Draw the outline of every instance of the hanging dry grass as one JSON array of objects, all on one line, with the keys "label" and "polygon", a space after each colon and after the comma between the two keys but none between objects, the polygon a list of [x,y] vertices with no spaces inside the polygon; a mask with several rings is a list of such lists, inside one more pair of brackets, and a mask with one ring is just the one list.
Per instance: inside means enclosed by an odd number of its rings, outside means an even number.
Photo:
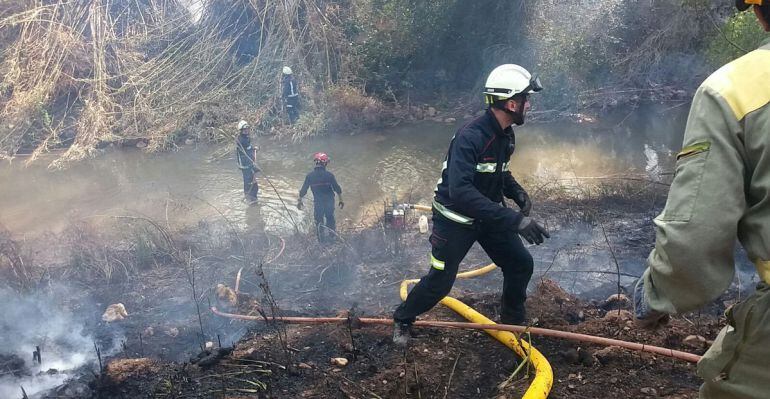
[{"label": "hanging dry grass", "polygon": [[[10,159],[22,152],[31,152],[30,163],[52,148],[67,148],[51,165],[57,166],[93,155],[101,145],[129,140],[144,140],[149,151],[168,149],[184,135],[217,140],[223,126],[242,118],[250,119],[253,125],[271,126],[280,115],[280,68],[289,63],[301,74],[307,100],[303,104],[309,122],[319,117],[319,105],[312,101],[312,91],[322,89],[340,76],[342,35],[328,18],[341,18],[339,8],[304,0],[281,2],[266,0],[208,0],[198,4],[202,13],[197,19],[187,6],[176,0],[91,0],[78,2],[31,0],[15,2],[0,15],[0,40],[7,44],[0,58],[0,118],[0,157]],[[324,128],[325,123],[306,123],[305,136]]]}]

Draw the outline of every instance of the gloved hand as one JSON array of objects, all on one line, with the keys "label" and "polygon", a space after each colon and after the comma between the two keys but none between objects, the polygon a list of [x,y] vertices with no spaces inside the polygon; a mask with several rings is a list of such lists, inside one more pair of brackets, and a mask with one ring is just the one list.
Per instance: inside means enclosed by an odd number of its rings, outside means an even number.
[{"label": "gloved hand", "polygon": [[550,238],[550,236],[546,230],[530,217],[524,216],[517,227],[517,231],[525,240],[531,244],[535,244],[539,245],[544,242],[544,238]]},{"label": "gloved hand", "polygon": [[644,278],[640,278],[635,285],[633,302],[634,300],[634,313],[636,325],[642,328],[651,329],[655,329],[663,325],[667,324],[670,318],[668,314],[655,310],[651,308],[647,299],[644,288]]},{"label": "gloved hand", "polygon": [[339,209],[343,209],[344,207],[344,203],[341,199],[338,203]]},{"label": "gloved hand", "polygon": [[532,208],[532,202],[528,194],[524,191],[520,191],[517,196],[517,200],[515,201],[520,208],[521,212],[524,216],[529,216]]},{"label": "gloved hand", "polygon": [[304,207],[304,205],[302,199],[299,199],[297,204],[297,208],[298,210],[302,210]]}]

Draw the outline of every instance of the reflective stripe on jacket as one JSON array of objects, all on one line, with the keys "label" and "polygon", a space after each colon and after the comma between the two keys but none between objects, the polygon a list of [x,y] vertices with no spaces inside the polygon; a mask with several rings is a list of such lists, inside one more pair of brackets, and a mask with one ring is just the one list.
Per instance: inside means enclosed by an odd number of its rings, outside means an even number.
[{"label": "reflective stripe on jacket", "polygon": [[321,166],[316,166],[312,172],[308,173],[300,190],[299,194],[300,198],[304,197],[307,193],[308,189],[312,190],[315,203],[328,202],[333,202],[334,198],[334,193],[341,194],[342,192],[341,188],[337,182],[335,177],[331,172],[327,171],[325,167]]},{"label": "reflective stripe on jacket", "polygon": [[513,199],[524,190],[515,180],[508,169],[508,163],[515,147],[515,138],[511,126],[503,130],[491,110],[487,112],[459,129],[451,141],[443,166],[441,177],[438,182],[435,193],[435,202],[455,213],[472,221],[477,220],[484,224],[497,225],[502,228],[516,225],[521,217],[520,213],[512,209],[502,206],[503,196]]},{"label": "reflective stripe on jacket", "polygon": [[282,94],[287,103],[287,106],[293,106],[298,105],[299,97],[299,89],[296,80],[292,76],[288,75],[283,80]]},{"label": "reflective stripe on jacket", "polygon": [[236,139],[236,159],[239,169],[249,169],[254,167],[255,158],[255,148],[252,146],[250,138],[248,135],[238,134],[238,136]]}]

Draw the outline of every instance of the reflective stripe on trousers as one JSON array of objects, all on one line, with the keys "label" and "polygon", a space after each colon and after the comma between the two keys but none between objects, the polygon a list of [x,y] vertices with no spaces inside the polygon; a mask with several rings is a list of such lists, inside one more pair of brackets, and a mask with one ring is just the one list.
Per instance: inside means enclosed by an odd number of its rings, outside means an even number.
[{"label": "reflective stripe on trousers", "polygon": [[430,257],[430,263],[433,268],[443,271],[445,267],[445,262],[440,260],[436,258],[435,257],[432,253],[429,253]]}]

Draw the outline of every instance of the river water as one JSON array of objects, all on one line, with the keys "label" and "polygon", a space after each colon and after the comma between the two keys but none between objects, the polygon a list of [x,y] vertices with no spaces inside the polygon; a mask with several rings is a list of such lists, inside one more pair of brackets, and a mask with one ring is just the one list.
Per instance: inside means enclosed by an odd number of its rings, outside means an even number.
[{"label": "river water", "polygon": [[[112,216],[147,217],[179,227],[210,219],[222,222],[222,218],[243,229],[263,229],[279,235],[293,231],[295,224],[305,232],[311,225],[312,213],[295,209],[297,194],[306,173],[312,169],[312,153],[326,151],[332,159],[329,167],[343,188],[346,207],[337,213],[341,225],[350,227],[382,215],[383,203],[395,196],[400,201],[428,204],[450,139],[460,124],[426,122],[402,125],[377,131],[344,132],[291,145],[261,136],[254,139],[261,148],[257,158],[261,167],[259,204],[251,207],[242,201],[242,179],[234,158],[234,149],[210,145],[190,145],[168,153],[148,154],[132,149],[108,151],[96,158],[75,164],[64,170],[47,170],[45,160],[24,168],[22,159],[0,167],[0,226],[10,230],[15,238],[32,239],[47,232],[57,232],[78,221],[113,224]],[[650,107],[603,117],[597,122],[567,122],[532,124],[516,129],[517,149],[511,164],[512,173],[531,190],[545,182],[635,174],[652,180],[668,178],[674,154],[680,149],[687,108],[683,106],[676,108]],[[645,267],[645,258],[652,244],[652,215],[635,213],[616,217],[606,224],[609,240],[604,235],[604,227],[586,221],[552,227],[552,238],[540,247],[529,247],[535,260],[534,284],[544,277],[555,280],[567,291],[582,297],[601,299],[615,292],[618,282],[628,287]],[[383,282],[373,283],[371,270],[360,265],[339,266],[347,271],[307,275],[308,265],[275,264],[265,268],[281,309],[322,314],[355,306],[373,314],[382,314],[398,302],[394,284],[406,277],[417,277],[428,266],[410,263],[406,268],[394,262],[381,270]],[[135,324],[141,328],[159,315],[179,314],[180,320],[165,320],[168,325],[188,326],[186,315],[195,315],[186,288],[151,293],[161,299],[150,307],[127,292],[114,294],[129,307]],[[455,293],[498,293],[501,274],[497,272],[455,284]],[[19,384],[42,391],[60,381],[0,380],[0,392],[15,392]],[[747,289],[755,275],[747,259],[738,251],[741,287]],[[487,257],[476,247],[461,267],[487,263]],[[209,281],[232,281],[233,270],[209,271],[221,275]],[[239,330],[227,339],[235,340],[244,330]],[[616,267],[625,275],[618,281]],[[67,326],[63,331],[81,331]]]},{"label": "river water", "polygon": [[[213,146],[191,145],[169,153],[147,154],[137,150],[108,151],[99,157],[73,165],[66,170],[52,171],[46,168],[46,159],[25,168],[22,160],[0,166],[0,223],[15,234],[26,235],[59,230],[76,220],[96,220],[118,215],[139,215],[161,219],[172,216],[175,223],[194,223],[203,218],[224,216],[235,225],[279,232],[293,229],[294,222],[304,229],[310,226],[312,215],[295,209],[297,194],[306,173],[312,169],[312,153],[326,151],[331,157],[329,168],[336,176],[343,189],[346,208],[337,214],[342,224],[355,224],[367,215],[380,215],[383,202],[396,195],[400,201],[428,203],[440,171],[448,143],[461,122],[454,124],[430,122],[402,125],[382,130],[336,134],[297,144],[284,144],[263,136],[254,139],[260,147],[258,161],[263,171],[260,177],[260,200],[258,205],[250,207],[242,201],[242,185],[232,149]],[[653,177],[665,169],[673,154],[680,148],[687,107],[672,108],[649,107],[602,117],[598,123],[577,123],[567,122],[526,125],[516,129],[517,149],[510,168],[517,179],[535,184],[541,179],[562,179],[605,176],[617,173],[647,173]]]}]

